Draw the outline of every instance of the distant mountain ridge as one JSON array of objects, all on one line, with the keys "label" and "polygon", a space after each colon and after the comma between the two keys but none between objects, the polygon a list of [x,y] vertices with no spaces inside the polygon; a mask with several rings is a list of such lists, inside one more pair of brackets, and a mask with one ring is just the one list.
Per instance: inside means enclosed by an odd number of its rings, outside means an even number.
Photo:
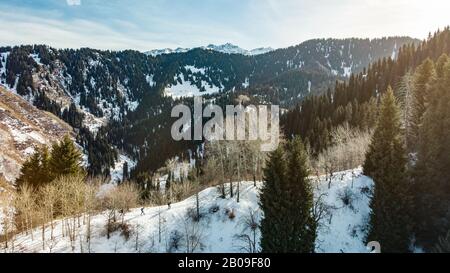
[{"label": "distant mountain ridge", "polygon": [[[202,49],[215,51],[227,54],[239,54],[247,56],[252,56],[264,54],[275,50],[270,47],[262,47],[249,50],[244,49],[236,45],[229,43],[227,43],[222,45],[218,45],[210,44],[207,46],[197,47]],[[184,53],[197,48],[182,48],[180,47],[175,49],[168,48],[162,49],[157,49],[145,52],[144,54],[155,57],[161,55],[165,54]]]},{"label": "distant mountain ridge", "polygon": [[[345,81],[354,73],[360,73],[372,63],[380,59],[395,58],[404,46],[421,42],[407,37],[391,37],[378,39],[314,39],[298,45],[253,56],[238,54],[226,54],[213,49],[198,48],[176,54],[164,54],[151,57],[135,50],[115,51],[106,51],[87,48],[75,49],[57,49],[44,45],[0,47],[0,85],[24,98],[36,106],[64,119],[82,135],[78,137],[79,143],[88,153],[91,174],[108,175],[118,158],[111,147],[116,147],[132,160],[137,161],[136,173],[157,169],[167,159],[176,156],[190,148],[186,143],[173,143],[170,138],[171,116],[170,111],[175,103],[183,102],[188,103],[196,94],[223,104],[231,104],[239,94],[247,95],[254,104],[277,104],[287,109],[309,96],[324,93],[338,81]],[[234,47],[225,46],[228,50]]]}]

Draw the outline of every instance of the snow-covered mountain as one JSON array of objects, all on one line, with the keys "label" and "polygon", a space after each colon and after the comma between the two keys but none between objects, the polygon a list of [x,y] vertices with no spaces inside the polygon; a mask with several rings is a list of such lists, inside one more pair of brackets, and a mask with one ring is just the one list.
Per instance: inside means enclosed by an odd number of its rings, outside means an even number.
[{"label": "snow-covered mountain", "polygon": [[270,47],[263,47],[250,50],[247,50],[240,47],[232,44],[230,43],[225,43],[227,44],[219,45],[215,45],[211,44],[205,47],[204,48],[204,49],[216,51],[228,54],[239,54],[249,56],[253,56],[263,54],[270,52],[274,50]]},{"label": "snow-covered mountain", "polygon": [[[192,216],[189,212],[195,210],[197,197],[193,196],[168,208],[167,206],[145,208],[145,214],[141,214],[141,210],[137,208],[125,214],[125,222],[130,228],[130,234],[127,240],[119,231],[112,234],[109,240],[105,234],[106,216],[101,213],[93,217],[92,222],[91,252],[99,253],[110,252],[128,253],[141,252],[146,253],[177,252],[181,253],[186,252],[183,241],[187,232],[195,232],[200,244],[190,251],[206,253],[232,253],[245,252],[245,247],[238,237],[252,231],[246,230],[244,223],[252,212],[258,222],[263,215],[258,205],[259,193],[262,183],[258,183],[256,188],[252,182],[241,182],[240,192],[240,203],[234,198],[222,199],[216,186],[209,188],[199,193],[200,212],[202,216],[199,222],[192,220]],[[316,243],[316,253],[364,253],[368,252],[364,243],[367,223],[370,211],[369,205],[371,188],[373,187],[373,180],[361,174],[361,169],[356,169],[334,174],[329,189],[326,177],[313,177],[315,193],[315,198],[321,198],[327,210],[319,225]],[[54,236],[50,241],[50,227],[46,228],[46,241],[43,248],[41,236],[42,228],[34,229],[34,237],[29,233],[19,234],[14,240],[14,252],[86,252],[88,246],[82,238],[86,235],[87,225],[82,225],[77,236],[81,236],[76,242],[73,249],[68,237],[63,237],[61,233],[61,221],[55,221]],[[255,240],[259,243],[260,234],[258,229]]]},{"label": "snow-covered mountain", "polygon": [[[246,50],[236,45],[229,43],[221,45],[216,45],[212,44],[205,46],[199,47],[202,49],[215,51],[228,54],[239,54],[247,56],[252,56],[264,54],[273,51],[274,49],[270,47],[262,47],[250,50]],[[163,49],[157,49],[145,52],[146,55],[149,55],[154,57],[159,55],[166,54],[180,53],[184,53],[192,49],[187,48],[178,48],[174,49],[167,48]]]},{"label": "snow-covered mountain", "polygon": [[189,48],[179,48],[173,49],[169,48],[166,48],[162,49],[157,49],[145,52],[143,53],[149,56],[153,56],[154,57],[165,54],[182,53],[184,53],[190,50]]},{"label": "snow-covered mountain", "polygon": [[[23,98],[38,108],[51,112],[67,122],[81,134],[77,139],[87,139],[92,143],[82,142],[83,148],[102,147],[90,152],[88,159],[91,170],[97,174],[103,169],[121,170],[113,161],[117,161],[113,148],[118,147],[130,160],[137,161],[137,168],[143,171],[154,163],[156,169],[166,158],[153,157],[154,154],[166,154],[170,158],[188,149],[185,145],[166,145],[175,149],[169,154],[166,149],[155,153],[162,148],[160,137],[169,132],[171,124],[168,119],[173,100],[179,100],[197,95],[208,96],[212,99],[231,99],[234,93],[246,92],[256,102],[269,104],[275,100],[281,107],[290,108],[307,96],[324,92],[338,80],[348,78],[351,73],[358,73],[380,58],[395,57],[402,45],[419,42],[406,36],[379,39],[321,39],[311,40],[298,45],[250,57],[241,55],[263,53],[267,49],[258,49],[250,53],[231,44],[193,49],[183,53],[186,49],[177,49],[178,54],[165,54],[150,58],[136,51],[104,51],[87,48],[60,50],[44,45],[9,47],[0,47],[0,85]],[[231,53],[241,52],[241,54],[220,54],[216,51]],[[95,167],[96,160],[100,166]]]}]

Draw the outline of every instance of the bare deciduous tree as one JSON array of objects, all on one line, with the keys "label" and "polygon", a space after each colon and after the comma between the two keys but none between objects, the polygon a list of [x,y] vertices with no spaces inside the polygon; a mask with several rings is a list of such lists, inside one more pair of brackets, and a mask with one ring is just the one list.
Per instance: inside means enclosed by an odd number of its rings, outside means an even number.
[{"label": "bare deciduous tree", "polygon": [[242,218],[239,224],[242,226],[242,231],[240,234],[236,234],[234,237],[239,243],[239,249],[248,253],[255,253],[259,252],[258,243],[258,237],[259,227],[260,215],[259,211],[250,210],[249,213]]},{"label": "bare deciduous tree", "polygon": [[195,221],[190,217],[188,213],[182,219],[184,234],[183,245],[184,245],[186,253],[194,253],[202,247],[203,247],[204,234],[204,230],[200,221]]},{"label": "bare deciduous tree", "polygon": [[371,139],[371,132],[350,128],[350,125],[344,125],[339,127],[332,132],[332,145],[330,146],[318,156],[316,160],[312,160],[312,166],[318,176],[319,173],[324,173],[328,182],[328,186],[330,189],[335,172],[347,170],[361,166],[365,159],[365,154]]}]

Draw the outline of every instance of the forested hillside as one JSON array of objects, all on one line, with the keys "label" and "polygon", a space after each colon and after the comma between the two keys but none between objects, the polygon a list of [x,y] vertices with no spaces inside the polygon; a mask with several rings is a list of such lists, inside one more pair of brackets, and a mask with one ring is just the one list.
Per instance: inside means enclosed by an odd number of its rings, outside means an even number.
[{"label": "forested hillside", "polygon": [[[321,96],[313,96],[303,101],[293,110],[284,116],[286,135],[302,135],[311,148],[311,153],[319,157],[330,155],[334,144],[331,132],[338,126],[344,124],[358,130],[375,130],[369,149],[365,156],[364,173],[373,178],[375,183],[373,199],[371,203],[372,211],[368,239],[376,239],[385,245],[385,249],[390,252],[404,252],[410,250],[411,240],[428,251],[448,251],[448,238],[447,234],[450,229],[448,210],[450,199],[449,188],[450,174],[447,167],[450,163],[449,148],[449,102],[450,52],[450,28],[437,32],[417,47],[406,45],[402,47],[396,60],[384,59],[370,65],[367,70],[351,76],[348,82],[337,84],[334,91]],[[326,169],[331,170],[338,168],[329,163]]]},{"label": "forested hillside", "polygon": [[[275,103],[288,108],[309,95],[322,93],[337,80],[344,80],[353,72],[360,72],[373,61],[383,57],[397,57],[399,48],[406,44],[419,42],[409,38],[396,37],[379,39],[310,40],[299,45],[255,56],[246,56],[239,54],[226,54],[211,50],[198,48],[183,53],[167,54],[154,57],[134,51],[103,51],[84,48],[79,50],[67,49],[56,49],[41,45],[0,48],[0,82],[7,88],[26,98],[39,108],[53,113],[68,122],[78,133],[77,141],[84,149],[89,161],[89,173],[95,175],[108,175],[121,153],[138,162],[136,170],[131,172],[134,178],[142,172],[152,172],[161,167],[164,161],[177,155],[185,159],[196,157],[196,148],[199,143],[174,143],[169,136],[171,123],[170,110],[181,98],[196,95],[207,95],[221,104],[230,104],[240,94],[246,94],[253,102],[266,104]],[[188,155],[188,148],[193,151]]]},{"label": "forested hillside", "polygon": [[[270,253],[336,251],[363,251],[366,243],[376,241],[381,244],[383,252],[448,252],[450,225],[448,211],[450,200],[449,182],[450,104],[450,28],[445,28],[419,44],[403,44],[395,55],[380,59],[347,79],[342,75],[334,75],[335,85],[324,93],[314,92],[300,99],[297,105],[282,115],[283,136],[278,149],[270,154],[260,151],[258,143],[248,141],[174,142],[170,136],[170,112],[173,106],[181,101],[192,107],[193,97],[177,96],[184,90],[205,94],[205,100],[221,105],[237,101],[275,103],[280,101],[278,83],[298,88],[303,76],[313,76],[326,85],[333,73],[323,74],[317,68],[288,70],[271,81],[252,85],[251,77],[234,78],[227,93],[221,76],[226,66],[237,67],[240,59],[252,63],[278,51],[256,58],[210,52],[197,49],[184,53],[147,57],[140,64],[114,65],[114,52],[97,52],[83,60],[89,67],[78,75],[82,84],[70,89],[75,72],[47,73],[48,68],[61,61],[57,58],[49,63],[33,54],[26,60],[34,63],[31,83],[42,83],[21,90],[19,82],[23,75],[16,77],[14,87],[4,82],[13,91],[68,121],[78,133],[77,141],[88,155],[90,164],[86,171],[81,164],[81,154],[68,137],[46,149],[39,149],[23,166],[17,184],[19,188],[15,200],[19,213],[15,216],[25,248],[33,241],[34,227],[42,227],[42,251],[50,251],[54,247],[53,222],[63,227],[60,251],[82,251],[94,241],[102,252],[105,242],[125,240],[129,252],[131,234],[135,237],[135,251],[139,251],[140,219],[144,219],[145,206],[160,205],[151,211],[158,221],[158,244],[146,240],[144,251],[176,251],[184,247],[186,252],[206,251],[200,244],[202,228],[214,230],[207,241],[210,251],[216,238],[217,221],[233,221],[244,207],[254,209],[257,202],[264,216],[251,211],[242,220],[251,234],[226,235],[249,245],[244,251]],[[117,185],[104,184],[105,179],[98,175],[107,175],[119,155],[127,154],[138,161],[136,167],[130,169],[124,163],[121,182]],[[165,213],[173,225],[185,224],[185,233],[164,231],[170,243],[162,244],[161,206],[181,201],[190,196],[189,200],[174,207],[176,213]],[[130,85],[130,79],[122,78],[122,69],[153,71],[151,75],[145,73],[145,85]],[[91,238],[90,228],[82,235],[76,233],[82,214],[88,228],[94,220],[98,234]],[[250,189],[258,187],[258,180],[264,181],[259,193],[259,201],[251,194],[251,203],[247,200]],[[205,68],[213,60],[212,55],[225,63],[222,69]],[[95,86],[97,94],[91,98],[103,98],[100,104],[85,104]],[[161,67],[175,75],[173,80],[158,81],[168,75],[157,71]],[[86,235],[88,245],[81,243],[78,249],[76,239]],[[79,88],[86,90],[86,100],[75,91]],[[221,206],[226,206],[221,219],[213,215],[221,210]],[[332,245],[329,238],[336,238],[338,230],[341,238]],[[205,209],[201,198],[206,191],[208,195]],[[140,212],[131,208],[142,204],[144,208]],[[156,232],[145,225],[147,235]],[[108,59],[98,58],[103,54],[112,54]],[[248,66],[239,66],[244,76]],[[34,74],[37,70],[44,74],[44,79]],[[183,58],[193,59],[195,63],[183,62]],[[138,52],[128,52],[131,56],[140,57]],[[211,198],[214,188],[218,202]],[[217,83],[204,86],[208,79]],[[97,77],[108,79],[102,85]],[[99,213],[106,215],[106,220],[98,218]],[[266,73],[263,65],[258,76]],[[88,83],[84,77],[92,72]],[[190,89],[181,89],[189,82]],[[67,82],[57,80],[62,75]],[[35,207],[42,214],[34,214]]]}]

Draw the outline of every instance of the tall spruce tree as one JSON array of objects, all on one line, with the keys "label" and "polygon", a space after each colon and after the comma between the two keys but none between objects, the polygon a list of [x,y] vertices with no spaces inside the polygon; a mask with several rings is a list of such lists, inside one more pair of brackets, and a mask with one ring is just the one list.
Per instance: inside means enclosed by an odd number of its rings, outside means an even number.
[{"label": "tall spruce tree", "polygon": [[314,196],[312,187],[309,178],[310,170],[308,164],[308,157],[303,143],[301,139],[297,137],[287,144],[288,152],[288,159],[288,193],[289,195],[287,199],[289,208],[289,215],[292,225],[287,227],[290,228],[293,235],[289,241],[288,247],[291,252],[300,253],[310,253],[314,252],[317,226],[314,218],[312,214],[314,203]]},{"label": "tall spruce tree", "polygon": [[284,154],[284,149],[280,146],[279,148],[270,154],[266,167],[264,170],[264,184],[260,196],[260,206],[264,214],[264,216],[261,221],[261,248],[262,252],[270,253],[287,252],[284,241],[286,237],[285,226],[290,223],[282,221],[288,217],[285,214],[286,202],[284,195],[286,195],[286,184],[287,166]]},{"label": "tall spruce tree", "polygon": [[373,179],[375,184],[373,195],[370,205],[372,211],[370,217],[370,226],[367,241],[376,241],[380,242],[383,252],[407,252],[409,248],[410,238],[411,221],[409,214],[411,206],[410,187],[407,178],[407,172],[406,168],[407,160],[401,129],[400,113],[392,89],[389,87],[382,99],[380,114],[374,135],[368,151],[364,165],[364,173]]},{"label": "tall spruce tree", "polygon": [[316,236],[316,228],[314,220],[312,217],[313,195],[311,186],[308,179],[309,170],[307,164],[307,158],[304,146],[300,139],[295,139],[285,146],[279,148],[271,154],[264,172],[265,180],[260,199],[260,205],[264,213],[264,217],[261,222],[261,248],[262,252],[271,253],[310,253],[314,251],[314,244]]}]

